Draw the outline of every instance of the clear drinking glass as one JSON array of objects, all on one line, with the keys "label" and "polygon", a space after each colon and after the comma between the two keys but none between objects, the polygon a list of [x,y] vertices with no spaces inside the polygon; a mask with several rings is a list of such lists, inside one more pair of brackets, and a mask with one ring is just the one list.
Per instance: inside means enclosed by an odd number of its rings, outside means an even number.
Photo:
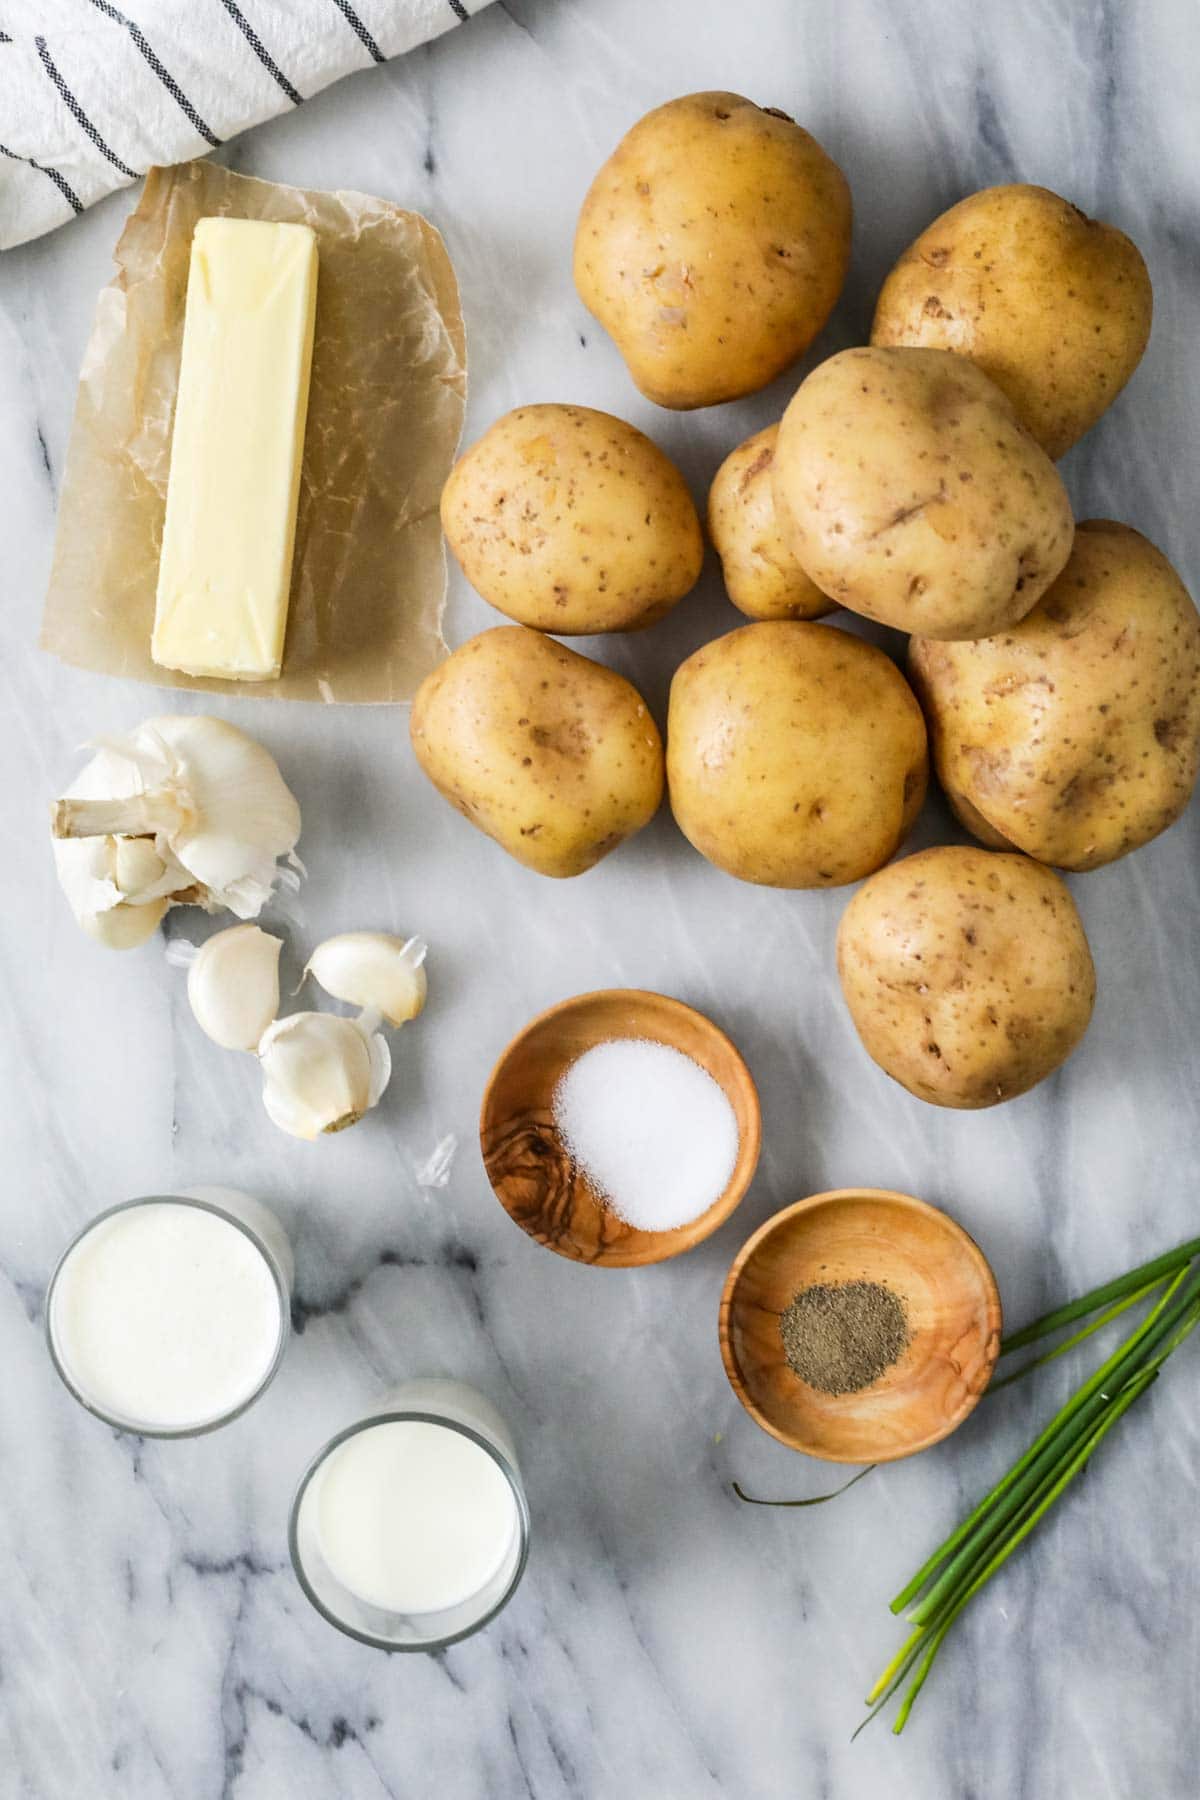
[{"label": "clear drinking glass", "polygon": [[[121,1202],[97,1214],[74,1238],[60,1257],[48,1286],[45,1307],[45,1331],[50,1356],[57,1373],[73,1397],[89,1412],[117,1429],[148,1437],[175,1438],[197,1436],[213,1431],[242,1415],[258,1400],[277,1374],[290,1338],[294,1264],[290,1243],[277,1218],[264,1204],[250,1196],[229,1188],[205,1186],[170,1195],[149,1195]],[[63,1342],[65,1334],[57,1314],[63,1274],[74,1255],[97,1228],[135,1209],[166,1205],[197,1208],[221,1218],[252,1244],[262,1258],[270,1275],[278,1305],[278,1325],[274,1349],[253,1388],[220,1412],[183,1425],[165,1426],[127,1415],[97,1400],[88,1390],[86,1372],[72,1364]]]},{"label": "clear drinking glass", "polygon": [[[421,1377],[396,1387],[322,1446],[304,1472],[294,1496],[289,1521],[289,1548],[295,1573],[308,1600],[329,1623],[359,1642],[390,1651],[426,1652],[440,1649],[478,1631],[502,1610],[518,1586],[528,1559],[530,1524],[528,1506],[511,1436],[500,1414],[479,1392],[453,1379]],[[379,1425],[408,1422],[432,1424],[465,1437],[488,1454],[505,1479],[516,1507],[514,1537],[498,1567],[476,1592],[454,1605],[421,1612],[397,1613],[369,1603],[344,1585],[328,1564],[322,1549],[318,1516],[322,1477],[333,1454],[359,1434]]]}]

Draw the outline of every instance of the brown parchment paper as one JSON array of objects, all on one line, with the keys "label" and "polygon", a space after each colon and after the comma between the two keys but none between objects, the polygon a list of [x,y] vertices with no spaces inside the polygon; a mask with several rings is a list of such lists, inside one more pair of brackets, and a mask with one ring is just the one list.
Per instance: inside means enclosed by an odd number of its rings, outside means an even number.
[{"label": "brown parchment paper", "polygon": [[[114,252],[119,274],[101,293],[82,368],[59,508],[56,545],[41,634],[41,646],[73,665],[166,687],[344,703],[402,702],[447,651],[440,630],[447,578],[437,505],[459,441],[465,401],[465,342],[457,283],[440,235],[420,216],[368,195],[303,190],[241,176],[204,160],[152,171]],[[201,216],[224,215],[307,223],[318,233],[319,262],[316,330],[283,674],[275,681],[246,683],[203,679],[160,669],[150,661],[150,644],[192,233]]]}]

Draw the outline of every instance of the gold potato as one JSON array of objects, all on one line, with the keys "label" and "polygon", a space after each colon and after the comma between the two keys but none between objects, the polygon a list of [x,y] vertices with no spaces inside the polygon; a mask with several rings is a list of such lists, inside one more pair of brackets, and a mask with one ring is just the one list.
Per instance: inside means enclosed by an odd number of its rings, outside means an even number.
[{"label": "gold potato", "polygon": [[1004,390],[1023,421],[1051,457],[1058,458],[1094,424],[1132,376],[1148,343],[1152,314],[1152,286],[1138,247],[1118,229],[1091,219],[1059,195],[1039,186],[1016,184],[991,188],[967,197],[934,221],[903,254],[882,286],[870,341],[879,346],[909,345],[948,350],[970,358]]},{"label": "gold potato", "polygon": [[817,586],[837,603],[898,629],[944,639],[983,637],[1002,630],[1028,612],[1066,563],[1074,531],[1067,491],[1052,463],[1021,424],[1006,396],[972,363],[941,350],[860,347],[842,352],[816,368],[800,386],[782,419],[774,466],[775,496],[788,523],[794,555]]},{"label": "gold potato", "polygon": [[850,251],[851,197],[843,174],[811,135],[776,109],[764,109],[736,94],[705,91],[657,107],[632,127],[597,175],[583,204],[574,243],[574,279],[582,301],[612,336],[639,390],[662,406],[685,410],[727,401],[760,389],[803,353],[825,323],[844,283]]},{"label": "gold potato", "polygon": [[1058,875],[1025,857],[966,847],[938,847],[901,859],[872,877],[851,900],[840,923],[837,944],[838,973],[851,1018],[869,1055],[886,1073],[920,1099],[957,1110],[985,1108],[1024,1093],[1054,1070],[1073,1052],[1088,1026],[1095,998],[1095,975],[1087,939],[1072,897]]},{"label": "gold potato", "polygon": [[680,666],[672,682],[669,707],[667,765],[670,802],[679,827],[697,850],[716,866],[745,881],[785,888],[830,887],[852,882],[880,867],[896,851],[919,812],[927,782],[926,734],[919,706],[902,674],[881,651],[836,627],[781,621],[745,625],[697,651]]},{"label": "gold potato", "polygon": [[912,639],[911,674],[927,715],[937,772],[958,817],[985,843],[1017,848],[1041,861],[1072,870],[1096,869],[1151,840],[1181,816],[1200,771],[1200,616],[1168,560],[1134,529],[1110,520],[1081,522],[1071,556],[1061,575],[1033,611],[1003,634],[976,642],[951,644]]},{"label": "gold potato", "polygon": [[696,509],[680,471],[648,437],[618,418],[586,407],[538,403],[502,416],[457,462],[442,493],[441,516],[446,539],[469,581],[497,609],[524,625],[564,636],[630,630],[655,622],[697,583],[703,559],[703,539]]},{"label": "gold potato", "polygon": [[410,730],[417,761],[435,786],[464,816],[525,866],[550,877],[582,874],[650,821],[661,803],[664,757],[659,732],[640,694],[621,676],[531,629],[513,626],[490,629],[466,642],[422,682],[412,706]]},{"label": "gold potato", "polygon": [[707,516],[709,536],[721,559],[725,586],[730,599],[745,615],[756,620],[817,618],[834,609],[834,603],[816,587],[797,562],[777,516],[773,488],[773,464],[779,427],[775,424],[743,441],[724,461],[714,477],[709,494]]}]

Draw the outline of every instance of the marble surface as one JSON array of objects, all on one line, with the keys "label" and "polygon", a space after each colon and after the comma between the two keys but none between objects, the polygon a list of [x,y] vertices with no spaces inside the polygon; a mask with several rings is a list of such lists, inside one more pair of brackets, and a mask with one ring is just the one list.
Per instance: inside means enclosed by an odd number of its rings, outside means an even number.
[{"label": "marble surface", "polygon": [[[1030,1096],[982,1116],[942,1114],[904,1095],[867,1062],[839,1005],[831,954],[843,895],[761,892],[734,884],[693,855],[667,817],[583,880],[554,886],[516,867],[442,804],[413,766],[403,714],[217,702],[275,750],[304,808],[304,923],[295,940],[369,923],[425,931],[433,943],[428,1016],[399,1042],[392,1091],[360,1129],[313,1148],[283,1139],[261,1113],[254,1067],[202,1039],[159,942],[126,958],[100,953],[74,928],[51,875],[44,811],[83,739],[149,715],[162,697],[61,668],[33,649],[79,354],[129,196],[0,261],[0,492],[3,496],[0,830],[9,860],[0,948],[0,1368],[0,1795],[38,1800],[375,1800],[833,1796],[833,1800],[1073,1800],[1196,1792],[1200,1574],[1195,1551],[1196,1351],[1185,1352],[1043,1531],[961,1622],[899,1743],[879,1724],[850,1746],[865,1686],[898,1641],[885,1600],[1067,1390],[1064,1372],[998,1399],[943,1448],[873,1475],[836,1505],[804,1514],[743,1509],[729,1483],[775,1494],[821,1490],[832,1471],[789,1455],[739,1411],[718,1360],[715,1307],[725,1269],[748,1230],[799,1194],[850,1183],[900,1186],[946,1205],[981,1241],[1015,1321],[1195,1231],[1198,813],[1130,860],[1074,882],[1101,974],[1095,1024],[1068,1069]],[[1200,23],[1182,0],[1067,6],[796,0],[511,0],[400,64],[363,73],[228,149],[233,165],[266,177],[374,190],[422,208],[444,229],[463,284],[472,355],[471,435],[520,400],[560,398],[610,407],[656,433],[701,491],[724,450],[778,413],[791,386],[688,418],[643,403],[569,283],[572,220],[591,173],[634,117],[675,92],[726,85],[799,115],[848,170],[857,207],[854,271],[821,353],[862,339],[881,273],[919,227],[966,190],[1015,177],[1044,181],[1135,234],[1158,290],[1154,341],[1132,388],[1064,466],[1078,512],[1116,515],[1148,532],[1200,587],[1195,531],[1200,127],[1193,87]],[[719,1235],[677,1264],[612,1274],[569,1265],[525,1240],[489,1194],[472,1135],[480,1089],[496,1052],[531,1013],[571,992],[614,983],[658,987],[709,1009],[743,1047],[763,1091],[765,1155],[751,1195]],[[434,1370],[468,1377],[494,1397],[518,1435],[534,1516],[534,1554],[523,1590],[488,1633],[437,1658],[387,1659],[339,1637],[308,1609],[287,1564],[283,1523],[294,1479],[320,1439],[395,1377]],[[271,1201],[295,1236],[301,1328],[279,1381],[253,1413],[214,1437],[164,1446],[113,1434],[76,1408],[54,1378],[41,1340],[41,1292],[58,1250],[89,1213],[122,1196],[205,1181],[239,1185]],[[645,637],[596,646],[662,709],[671,667],[736,619],[711,570],[702,589]],[[447,622],[453,641],[494,621],[457,580]],[[461,1139],[448,1187],[422,1187],[420,1167],[447,1132]],[[946,816],[931,802],[917,841],[947,837]]]}]

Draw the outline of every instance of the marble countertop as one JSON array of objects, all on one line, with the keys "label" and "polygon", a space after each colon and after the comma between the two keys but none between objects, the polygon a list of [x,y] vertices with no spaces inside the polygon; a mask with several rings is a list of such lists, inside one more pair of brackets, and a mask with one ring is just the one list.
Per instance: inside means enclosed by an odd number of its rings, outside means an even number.
[{"label": "marble countertop", "polygon": [[[835,1505],[807,1513],[748,1510],[730,1491],[818,1492],[832,1471],[789,1454],[740,1411],[718,1359],[715,1309],[724,1272],[747,1232],[793,1197],[842,1184],[898,1186],[945,1205],[985,1247],[1014,1322],[1196,1231],[1199,814],[1123,863],[1073,882],[1101,973],[1094,1026],[1067,1069],[1026,1098],[979,1116],[925,1108],[867,1063],[839,1003],[831,948],[844,894],[766,892],[734,884],[690,851],[667,815],[585,879],[554,885],[516,867],[439,800],[412,763],[404,713],[216,701],[273,748],[304,807],[304,936],[377,923],[431,939],[429,1013],[397,1043],[397,1073],[383,1106],[356,1130],[313,1148],[281,1137],[262,1114],[254,1067],[202,1039],[158,942],[125,958],[100,953],[75,928],[53,882],[44,813],[85,739],[149,716],[163,696],[62,668],[33,648],[79,357],[129,195],[0,260],[0,491],[3,495],[0,830],[11,859],[0,939],[0,1367],[0,1795],[33,1800],[621,1799],[852,1800],[1062,1800],[1195,1794],[1200,1676],[1196,1352],[1189,1347],[1032,1543],[963,1618],[899,1743],[879,1724],[850,1746],[864,1688],[898,1642],[886,1598],[1068,1391],[1061,1365],[991,1404],[943,1447],[874,1474]],[[588,179],[633,118],[672,94],[721,85],[787,109],[815,131],[850,175],[857,211],[853,273],[820,353],[863,339],[881,274],[919,228],[966,190],[1018,177],[1046,183],[1135,235],[1158,293],[1154,340],[1132,387],[1064,466],[1078,514],[1116,515],[1150,534],[1198,590],[1194,445],[1200,398],[1200,119],[1193,99],[1200,24],[1182,0],[1118,7],[797,0],[510,0],[402,62],[358,75],[221,153],[238,169],[304,184],[359,187],[421,208],[444,230],[462,282],[471,349],[470,437],[516,402],[559,398],[611,408],[657,435],[701,493],[724,451],[778,413],[793,384],[696,416],[662,414],[642,400],[571,288],[568,246]],[[709,1010],[743,1048],[763,1092],[765,1152],[751,1195],[721,1233],[678,1263],[611,1274],[569,1264],[524,1239],[489,1193],[473,1137],[479,1091],[497,1051],[531,1013],[572,992],[608,984],[658,987]],[[436,1658],[387,1658],[341,1638],[308,1609],[286,1561],[284,1519],[295,1478],[321,1439],[393,1379],[431,1371],[465,1376],[493,1396],[517,1433],[534,1516],[534,1556],[519,1596],[487,1633]],[[300,1335],[265,1401],[227,1431],[161,1445],[113,1433],[79,1410],[56,1381],[41,1341],[41,1295],[57,1252],[88,1215],[118,1198],[203,1182],[241,1186],[275,1205],[297,1244]],[[671,668],[695,646],[738,622],[711,569],[698,593],[646,636],[594,646],[663,706]],[[495,620],[456,578],[447,623],[452,642]],[[448,1132],[461,1140],[448,1187],[422,1187],[421,1166]],[[917,844],[953,835],[931,802]]]}]

